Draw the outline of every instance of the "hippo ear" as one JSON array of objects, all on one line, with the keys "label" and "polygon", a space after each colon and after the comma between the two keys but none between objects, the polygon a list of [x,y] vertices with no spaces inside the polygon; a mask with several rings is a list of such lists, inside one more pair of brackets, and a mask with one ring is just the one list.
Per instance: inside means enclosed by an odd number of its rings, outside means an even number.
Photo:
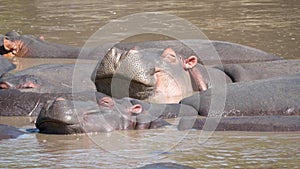
[{"label": "hippo ear", "polygon": [[45,37],[42,35],[41,34],[38,38],[43,41],[45,41]]},{"label": "hippo ear", "polygon": [[143,108],[141,104],[137,104],[133,105],[133,106],[129,108],[129,111],[130,115],[137,115],[143,112]]},{"label": "hippo ear", "polygon": [[114,106],[114,102],[112,98],[108,97],[105,97],[101,98],[98,102],[99,106],[110,108],[112,108]]},{"label": "hippo ear", "polygon": [[191,69],[192,68],[197,64],[198,60],[196,56],[193,55],[189,57],[182,62],[184,62],[183,65],[184,63],[184,68],[187,69]]}]

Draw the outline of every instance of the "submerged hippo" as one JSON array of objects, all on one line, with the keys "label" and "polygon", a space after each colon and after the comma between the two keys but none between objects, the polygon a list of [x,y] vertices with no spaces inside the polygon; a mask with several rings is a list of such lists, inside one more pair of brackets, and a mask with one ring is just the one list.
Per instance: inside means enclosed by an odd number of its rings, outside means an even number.
[{"label": "submerged hippo", "polygon": [[153,116],[143,109],[142,105],[138,104],[133,105],[129,102],[122,102],[122,104],[115,102],[109,97],[103,97],[96,106],[94,102],[86,101],[85,102],[79,101],[70,101],[63,98],[59,98],[48,103],[41,112],[38,117],[36,121],[36,126],[42,133],[57,134],[69,134],[91,132],[107,132],[115,130],[122,130],[145,129],[151,129],[161,127],[170,124],[158,117]]},{"label": "submerged hippo", "polygon": [[117,98],[125,97],[127,96],[152,102],[165,103],[178,103],[179,100],[191,95],[196,91],[204,91],[213,86],[214,84],[210,82],[219,79],[225,79],[217,84],[223,85],[219,83],[229,83],[255,80],[273,77],[300,72],[300,60],[282,60],[266,62],[245,63],[237,64],[230,64],[222,66],[204,66],[198,63],[198,57],[191,55],[185,55],[170,48],[163,49],[159,48],[155,48],[123,50],[113,47],[98,64],[91,78],[95,81],[97,90]]},{"label": "submerged hippo", "polygon": [[[293,115],[300,116],[300,99],[299,95],[300,91],[300,73],[295,74],[266,79],[258,80],[247,82],[234,83],[224,86],[227,94],[223,96],[226,97],[225,106],[223,112],[215,112],[209,116],[215,115],[220,116],[270,116],[274,115],[289,116]],[[223,103],[219,102],[213,102],[218,105],[212,105],[212,99],[217,99],[222,96],[221,90],[214,90],[214,87],[206,91],[195,94],[189,97],[183,99],[180,103],[193,106],[199,113],[199,115],[205,116],[209,115],[210,110],[214,106],[218,106]]]},{"label": "submerged hippo", "polygon": [[20,130],[15,127],[2,124],[0,124],[0,140],[5,139],[10,139],[19,137],[19,136],[24,134],[26,132],[24,132]]},{"label": "submerged hippo", "polygon": [[93,93],[87,91],[76,93],[44,93],[26,92],[22,92],[18,90],[12,89],[8,89],[10,90],[0,90],[0,116],[37,116],[41,111],[43,107],[48,101],[58,99],[56,98],[62,97],[66,99],[70,100],[74,99],[82,101],[92,101],[92,99],[95,103],[97,99],[100,99],[105,96],[107,96],[99,92]]},{"label": "submerged hippo", "polygon": [[299,116],[300,110],[299,99],[298,94],[300,90],[299,86],[300,78],[299,74],[279,78],[258,80],[250,82],[243,86],[243,83],[229,84],[227,87],[227,92],[225,106],[223,112],[217,112],[217,114],[210,114],[210,118],[195,119],[195,110],[188,106],[194,107],[200,115],[207,116],[209,109],[211,97],[207,97],[212,89],[185,99],[181,101],[181,104],[159,104],[147,103],[135,99],[125,98],[118,100],[114,100],[109,97],[104,97],[99,100],[97,106],[92,102],[71,101],[60,98],[50,102],[46,105],[39,115],[35,126],[43,133],[66,134],[89,132],[107,132],[115,130],[142,129],[150,129],[170,125],[161,118],[183,117],[178,127],[181,130],[193,128],[198,129],[202,129],[204,123],[207,119],[212,120],[216,120],[218,116],[221,120],[217,129],[218,130],[262,131],[300,131],[300,120]]},{"label": "submerged hippo", "polygon": [[21,35],[14,31],[10,31],[12,32],[8,32],[5,36],[1,35],[0,36],[0,52],[3,56],[11,58],[12,57],[35,57],[58,58],[77,58],[80,52],[81,48],[74,47],[61,44],[58,44],[45,41],[43,37],[36,37],[32,35]]},{"label": "submerged hippo", "polygon": [[[201,55],[197,56],[206,64],[215,64],[219,59],[224,63],[241,63],[248,62],[267,61],[280,59],[279,57],[257,49],[233,43],[219,41],[199,40],[185,40],[181,42],[174,40],[168,41],[139,42],[133,43],[122,43],[118,44],[118,47],[124,49],[130,49],[135,46],[139,46],[141,48],[165,48],[170,47],[178,49],[187,54],[194,53],[187,46],[187,45]],[[84,52],[84,59],[97,59],[101,56],[110,48],[112,44],[109,44],[102,46],[87,48],[74,47],[45,41],[43,37],[35,37],[31,35],[21,35],[16,32],[12,31],[4,36],[0,34],[0,54],[1,54],[7,57],[24,57],[57,58],[77,58],[81,51],[81,56]],[[217,55],[221,58],[215,57]],[[184,46],[182,42],[186,44]]]},{"label": "submerged hippo", "polygon": [[1,55],[0,56],[0,79],[3,75],[4,74],[16,68],[17,67],[8,60]]},{"label": "submerged hippo", "polygon": [[[29,68],[12,74],[7,74],[0,79],[0,89],[18,89],[24,92],[48,93],[71,93],[72,91],[73,74],[75,65],[71,64],[43,64],[45,65],[40,65]],[[94,84],[90,80],[86,81],[82,77],[82,80],[78,80],[79,83],[73,85],[77,85],[79,90],[77,92],[83,91],[94,88]],[[81,72],[85,72],[86,68],[90,66],[89,64],[76,64],[77,68],[81,70]],[[76,77],[79,78],[81,77]]]}]

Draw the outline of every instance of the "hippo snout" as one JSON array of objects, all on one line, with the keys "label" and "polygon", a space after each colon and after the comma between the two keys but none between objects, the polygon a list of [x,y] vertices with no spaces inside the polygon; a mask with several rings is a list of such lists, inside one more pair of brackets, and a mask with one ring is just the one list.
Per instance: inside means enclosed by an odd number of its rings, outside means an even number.
[{"label": "hippo snout", "polygon": [[66,100],[62,98],[57,98],[56,100],[52,100],[48,101],[41,111],[36,121],[36,127],[43,133],[54,133],[58,134],[75,133],[81,133],[83,132],[79,126],[80,126],[76,113],[71,105],[71,102]]}]

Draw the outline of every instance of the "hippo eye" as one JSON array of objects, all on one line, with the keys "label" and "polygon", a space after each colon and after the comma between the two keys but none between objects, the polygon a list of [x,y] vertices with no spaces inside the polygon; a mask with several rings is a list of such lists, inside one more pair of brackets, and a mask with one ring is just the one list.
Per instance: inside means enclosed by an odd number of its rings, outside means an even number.
[{"label": "hippo eye", "polygon": [[169,62],[175,63],[177,60],[176,55],[172,54],[173,53],[168,53],[165,58],[168,59]]}]

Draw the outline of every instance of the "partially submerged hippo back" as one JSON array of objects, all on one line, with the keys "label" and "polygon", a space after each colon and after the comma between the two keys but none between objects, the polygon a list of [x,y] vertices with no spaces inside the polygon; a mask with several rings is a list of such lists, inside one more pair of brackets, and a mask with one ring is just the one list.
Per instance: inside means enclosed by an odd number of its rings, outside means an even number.
[{"label": "partially submerged hippo back", "polygon": [[167,41],[155,41],[145,42],[123,43],[117,44],[116,47],[124,50],[124,49],[128,50],[134,48],[132,47],[137,47],[141,49],[152,48],[157,48],[161,49],[170,48],[174,49],[176,52],[186,56],[195,55],[198,57],[199,63],[203,63],[206,65],[210,65],[219,64],[220,61],[224,64],[244,63],[257,62],[279,60],[283,59],[273,54],[268,53],[264,51],[243,45],[223,41],[205,40],[169,40]]},{"label": "partially submerged hippo back", "polygon": [[0,56],[0,78],[1,78],[3,74],[7,72],[16,68],[17,67],[8,60],[1,55]]}]

